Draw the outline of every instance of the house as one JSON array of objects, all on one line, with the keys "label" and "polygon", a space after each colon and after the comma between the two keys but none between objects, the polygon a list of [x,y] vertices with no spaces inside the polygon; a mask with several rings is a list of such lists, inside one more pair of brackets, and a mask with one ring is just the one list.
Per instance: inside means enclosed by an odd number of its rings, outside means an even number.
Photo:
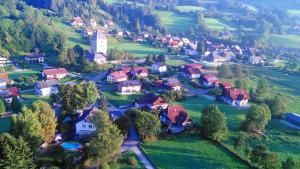
[{"label": "house", "polygon": [[220,98],[226,103],[235,106],[246,106],[248,103],[249,98],[250,98],[249,94],[246,90],[242,89],[228,89],[222,94],[224,95]]},{"label": "house", "polygon": [[131,72],[132,68],[130,67],[124,67],[120,69],[122,71],[126,73],[127,74]]},{"label": "house", "polygon": [[203,65],[196,63],[190,63],[192,64],[187,64],[183,67],[186,69],[191,68],[195,68],[201,70],[203,67]]},{"label": "house", "polygon": [[9,81],[8,74],[6,73],[0,73],[0,89],[6,88],[8,83],[9,83]]},{"label": "house", "polygon": [[113,122],[122,117],[124,114],[122,111],[109,111],[108,113],[110,117],[110,118]]},{"label": "house", "polygon": [[288,113],[285,115],[285,119],[290,122],[298,126],[300,126],[300,115],[293,113]]},{"label": "house", "polygon": [[95,19],[90,19],[89,22],[89,26],[93,27],[97,27],[97,21],[96,23]]},{"label": "house", "polygon": [[180,126],[184,127],[188,126],[192,124],[192,120],[189,118],[188,114],[184,108],[184,107],[180,105],[176,105],[174,106],[170,106],[164,111],[160,114],[160,119],[162,123],[162,124],[170,126]]},{"label": "house", "polygon": [[169,90],[180,91],[181,89],[181,83],[177,80],[179,79],[174,78],[170,78],[166,80],[164,84]]},{"label": "house", "polygon": [[190,43],[189,39],[187,38],[182,38],[182,41],[184,45],[189,45]]},{"label": "house", "polygon": [[55,68],[51,69],[44,69],[42,73],[42,77],[47,80],[49,80],[54,79],[59,80],[63,78],[69,74],[67,70],[64,68]]},{"label": "house", "polygon": [[141,91],[142,83],[138,80],[131,80],[127,81],[121,82],[118,84],[118,91],[122,94],[130,94],[137,93]]},{"label": "house", "polygon": [[131,70],[131,74],[133,77],[140,78],[144,78],[148,76],[148,71],[147,67],[135,67]]},{"label": "house", "polygon": [[152,93],[151,93],[136,99],[135,103],[135,107],[140,108],[144,108],[152,110],[157,109],[162,109],[162,110],[167,108],[169,104],[160,97]]},{"label": "house", "polygon": [[49,96],[53,94],[56,94],[58,91],[59,84],[57,80],[48,80],[46,81],[41,81],[36,84],[35,89],[35,90],[38,95],[45,96]]},{"label": "house", "polygon": [[128,76],[125,72],[121,71],[118,71],[110,73],[107,77],[107,81],[110,82],[119,82],[126,81],[128,80]]},{"label": "house", "polygon": [[163,73],[167,71],[167,65],[164,63],[155,63],[151,65],[151,69],[153,73],[154,72]]},{"label": "house", "polygon": [[44,63],[45,55],[37,53],[33,53],[26,55],[24,58],[25,60],[29,62]]},{"label": "house", "polygon": [[18,88],[16,87],[8,87],[10,88],[0,89],[0,97],[2,97],[6,102],[6,103],[10,104],[12,101],[13,97],[15,97],[19,98],[20,96],[20,92]]},{"label": "house", "polygon": [[99,52],[97,53],[89,53],[87,57],[88,60],[92,62],[96,62],[94,63],[101,65],[107,63],[107,61],[106,57],[103,53]]},{"label": "house", "polygon": [[209,59],[208,57],[208,61],[216,63],[222,63],[230,61],[233,56],[234,58],[234,56],[233,52],[224,50],[225,51],[215,51],[211,53],[210,54]]},{"label": "house", "polygon": [[203,75],[201,78],[203,86],[208,87],[212,87],[217,85],[218,83],[218,77],[217,79],[216,75],[212,74],[206,74],[208,75]]},{"label": "house", "polygon": [[103,55],[107,55],[107,39],[105,35],[100,31],[102,30],[97,29],[97,31],[93,33],[92,38],[91,36],[91,41],[90,52],[93,53],[102,53]]},{"label": "house", "polygon": [[248,59],[248,63],[256,65],[259,64],[264,64],[264,62],[265,62],[263,58],[259,56],[250,56]]},{"label": "house", "polygon": [[197,79],[201,77],[201,71],[199,69],[195,68],[189,68],[187,69],[186,69],[184,73],[185,73],[186,76],[190,79]]},{"label": "house", "polygon": [[83,137],[88,136],[92,134],[96,131],[96,127],[93,123],[93,116],[96,111],[98,111],[99,110],[95,107],[93,107],[89,109],[82,112],[82,113],[77,119],[75,123],[75,132],[78,137]]},{"label": "house", "polygon": [[74,26],[78,26],[79,27],[84,26],[84,24],[83,20],[79,17],[74,17],[70,22],[71,25]]},{"label": "house", "polygon": [[87,36],[92,36],[94,31],[91,29],[87,28],[86,30],[85,28],[84,34]]},{"label": "house", "polygon": [[1,57],[0,55],[0,67],[6,66],[10,64],[12,62],[10,60],[4,57]]},{"label": "house", "polygon": [[112,20],[106,20],[104,26],[106,28],[112,26],[114,26],[114,24]]}]

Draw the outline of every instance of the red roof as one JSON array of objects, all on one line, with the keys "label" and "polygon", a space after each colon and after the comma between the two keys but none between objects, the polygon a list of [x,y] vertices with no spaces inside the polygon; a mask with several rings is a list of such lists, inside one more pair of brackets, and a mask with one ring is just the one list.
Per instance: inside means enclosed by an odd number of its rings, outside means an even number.
[{"label": "red roof", "polygon": [[179,105],[174,105],[176,106],[169,106],[167,110],[168,116],[168,117],[172,123],[181,123],[181,124],[188,120],[188,115],[186,111],[183,106]]},{"label": "red roof", "polygon": [[196,63],[190,63],[192,64],[187,64],[186,63],[185,68],[189,69],[187,68],[195,68],[202,69],[203,65]]},{"label": "red roof", "polygon": [[243,100],[248,99],[250,98],[249,94],[246,90],[242,89],[229,89],[227,92],[227,96],[230,97],[231,100]]},{"label": "red roof", "polygon": [[169,46],[176,47],[180,46],[179,45],[179,41],[170,41],[169,44]]},{"label": "red roof", "polygon": [[0,95],[4,96],[5,97],[10,97],[15,96],[19,97],[20,95],[19,89],[16,87],[12,87],[8,88],[0,90]]},{"label": "red roof", "polygon": [[43,73],[46,75],[51,75],[64,74],[68,74],[68,71],[64,68],[56,68],[52,69],[47,69],[43,70]]},{"label": "red roof", "polygon": [[136,102],[139,104],[151,104],[153,106],[159,106],[167,104],[167,102],[165,101],[160,97],[152,93],[151,93],[149,94],[148,94],[137,99]]},{"label": "red roof", "polygon": [[131,67],[125,67],[120,69],[122,70],[120,71],[125,71],[123,72],[128,73],[133,69]]},{"label": "red roof", "polygon": [[6,73],[0,73],[0,79],[8,79],[8,74]]},{"label": "red roof", "polygon": [[82,19],[79,17],[75,17],[77,18],[72,18],[74,19],[70,22],[83,23],[84,23]]},{"label": "red roof", "polygon": [[112,72],[110,75],[116,80],[123,79],[124,78],[128,79],[128,78],[127,74],[123,71],[115,71],[117,72]]},{"label": "red roof", "polygon": [[187,71],[188,74],[193,75],[201,74],[201,71],[197,68],[188,68]]},{"label": "red roof", "polygon": [[232,86],[229,82],[226,82],[222,83],[219,85],[225,89],[231,89],[232,87]]},{"label": "red roof", "polygon": [[137,74],[147,73],[148,75],[148,71],[147,67],[134,67],[132,70]]},{"label": "red roof", "polygon": [[202,78],[203,80],[209,83],[217,83],[218,82],[218,78],[213,74],[209,74],[207,75],[203,75]]}]

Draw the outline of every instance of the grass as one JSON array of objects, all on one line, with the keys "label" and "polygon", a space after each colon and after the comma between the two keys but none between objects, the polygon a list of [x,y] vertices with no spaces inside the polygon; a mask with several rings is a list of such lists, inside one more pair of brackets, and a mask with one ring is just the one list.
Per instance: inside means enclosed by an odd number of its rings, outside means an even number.
[{"label": "grass", "polygon": [[166,28],[167,30],[168,31],[172,33],[188,31],[190,27],[195,25],[195,23],[194,19],[190,15],[182,13],[165,11],[154,10],[153,13],[157,15],[161,18],[161,22],[162,26]]},{"label": "grass", "polygon": [[287,13],[292,16],[300,16],[300,9],[298,10],[288,10]]},{"label": "grass", "polygon": [[[138,160],[136,155],[131,151],[127,151],[127,152],[122,153],[121,157],[117,160],[117,162],[110,165],[110,168],[119,169],[145,169],[144,165]],[[137,165],[134,166],[130,165],[129,161],[127,160],[130,158],[132,158],[136,160],[137,161]]]},{"label": "grass", "polygon": [[8,118],[0,118],[0,134],[3,133],[8,132],[10,130],[11,122],[11,118],[7,117]]},{"label": "grass", "polygon": [[202,11],[206,10],[206,8],[198,6],[190,6],[186,5],[188,6],[176,6],[176,9],[180,11],[181,12],[191,12],[198,11]]},{"label": "grass", "polygon": [[27,71],[13,72],[8,74],[9,78],[12,79],[16,79],[20,77],[21,76],[29,76],[36,75],[38,76],[40,72],[37,70],[29,70]]},{"label": "grass", "polygon": [[34,90],[30,90],[32,91],[28,91],[21,94],[21,96],[24,100],[27,105],[31,105],[34,102],[38,100],[41,100],[46,102],[50,102],[50,96],[44,97],[37,95]]},{"label": "grass", "polygon": [[144,151],[157,168],[164,169],[172,169],[207,168],[236,168],[240,169],[245,168],[249,168],[248,166],[221,147],[217,146],[210,142],[203,139],[199,136],[195,135],[191,135],[189,136],[175,136],[168,138],[164,138],[157,141],[153,143],[148,143],[143,145],[142,147]]},{"label": "grass", "polygon": [[208,28],[208,29],[215,30],[224,30],[224,29],[233,31],[237,29],[228,21],[220,19],[214,18],[204,18],[204,20]]},{"label": "grass", "polygon": [[165,50],[167,49],[162,49],[153,47],[153,46],[145,44],[136,43],[125,40],[121,40],[119,41],[111,37],[109,37],[108,42],[108,47],[109,49],[116,48],[127,51],[136,57],[141,58],[143,58],[149,55],[156,54],[160,54],[168,52]]},{"label": "grass", "polygon": [[291,48],[300,49],[300,36],[298,35],[286,35],[272,34],[269,39],[274,45],[287,48]]},{"label": "grass", "polygon": [[118,107],[122,105],[128,105],[133,104],[135,99],[143,95],[140,93],[129,95],[123,95],[119,94],[115,91],[111,90],[112,91],[104,91],[102,92],[106,97],[111,104],[113,104],[113,105]]}]

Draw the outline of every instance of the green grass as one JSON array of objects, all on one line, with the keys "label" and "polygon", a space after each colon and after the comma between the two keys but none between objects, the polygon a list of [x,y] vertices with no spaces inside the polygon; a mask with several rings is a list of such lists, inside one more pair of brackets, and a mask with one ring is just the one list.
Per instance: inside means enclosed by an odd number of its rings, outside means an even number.
[{"label": "green grass", "polygon": [[[117,160],[117,162],[110,165],[110,168],[117,169],[145,169],[144,165],[140,162],[135,154],[131,151],[127,151],[127,152],[122,153],[121,157]],[[131,166],[129,163],[128,158],[132,158],[136,159],[137,163],[137,165],[135,166]]]},{"label": "green grass", "polygon": [[186,14],[175,12],[164,11],[154,10],[153,13],[157,15],[161,18],[161,22],[162,26],[166,28],[169,32],[174,33],[179,32],[188,31],[190,27],[195,25],[195,21],[194,18],[187,14]]},{"label": "green grass", "polygon": [[124,40],[121,40],[119,41],[111,37],[109,37],[108,42],[108,48],[110,49],[114,48],[118,48],[122,50],[128,51],[128,52],[136,57],[142,58],[153,54],[160,54],[168,52],[164,49],[156,48],[150,45],[137,43],[132,42]]},{"label": "green grass", "polygon": [[119,94],[115,91],[111,90],[113,91],[104,91],[102,92],[106,97],[109,101],[109,102],[115,106],[119,107],[120,105],[124,105],[133,104],[135,99],[143,95],[140,93],[129,95],[123,95]]},{"label": "green grass", "polygon": [[233,31],[237,29],[228,21],[220,19],[214,18],[204,18],[204,20],[208,29],[215,30],[224,30],[224,29],[228,30],[232,30]]},{"label": "green grass", "polygon": [[30,70],[26,71],[14,72],[8,74],[9,78],[12,79],[16,79],[21,76],[29,76],[36,75],[38,76],[40,72],[36,70]]},{"label": "green grass", "polygon": [[272,34],[269,39],[271,42],[272,43],[277,46],[288,48],[293,48],[300,49],[300,36],[298,35],[284,35]]},{"label": "green grass", "polygon": [[50,96],[43,97],[36,94],[34,90],[26,92],[25,92],[21,94],[22,99],[24,99],[24,101],[27,105],[31,105],[34,102],[38,100],[41,100],[46,102],[50,102]]},{"label": "green grass", "polygon": [[10,130],[11,122],[11,118],[7,117],[9,118],[0,118],[0,134],[3,133],[8,132]]},{"label": "green grass", "polygon": [[250,168],[245,164],[236,158],[226,150],[210,142],[203,139],[199,136],[195,135],[191,135],[189,136],[176,136],[168,138],[164,138],[159,140],[155,142],[142,145],[144,151],[157,168],[164,169],[177,169],[212,168],[218,169],[222,168],[235,169]]},{"label": "green grass", "polygon": [[206,10],[206,8],[198,6],[176,6],[176,9],[180,11],[181,12],[189,12],[198,11],[202,11]]},{"label": "green grass", "polygon": [[298,10],[288,10],[287,13],[292,16],[300,16],[300,9]]}]

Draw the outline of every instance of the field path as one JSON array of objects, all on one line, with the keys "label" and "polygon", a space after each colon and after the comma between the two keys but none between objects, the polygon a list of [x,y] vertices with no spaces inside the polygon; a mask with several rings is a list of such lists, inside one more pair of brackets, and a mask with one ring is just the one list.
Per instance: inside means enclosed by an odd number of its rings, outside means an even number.
[{"label": "field path", "polygon": [[122,144],[121,149],[121,153],[122,153],[129,150],[133,151],[136,155],[140,161],[144,165],[146,169],[155,169],[155,168],[151,163],[140,149],[139,144],[140,144],[140,140],[138,135],[134,126],[131,126],[130,129],[128,137],[124,143]]}]

